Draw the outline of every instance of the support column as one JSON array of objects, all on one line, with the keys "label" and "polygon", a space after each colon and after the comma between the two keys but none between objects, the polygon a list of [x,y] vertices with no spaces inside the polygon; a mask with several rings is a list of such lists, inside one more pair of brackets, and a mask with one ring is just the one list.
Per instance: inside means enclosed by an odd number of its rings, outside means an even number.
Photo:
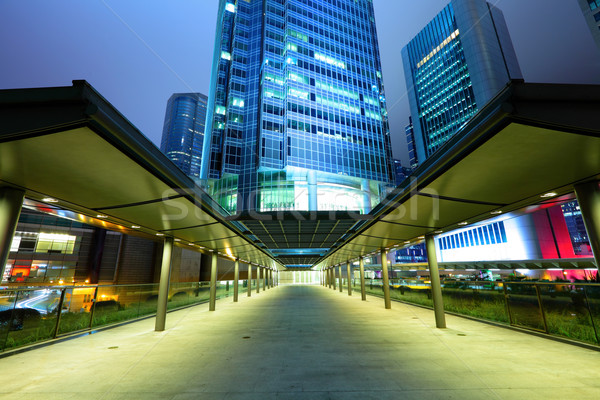
[{"label": "support column", "polygon": [[339,292],[341,293],[343,291],[343,287],[342,270],[342,266],[341,263],[338,267],[339,279]]},{"label": "support column", "polygon": [[270,270],[270,278],[271,288],[274,288],[275,284],[274,286],[274,281],[273,270]]},{"label": "support column", "polygon": [[352,294],[351,274],[351,265],[350,261],[347,261],[347,275],[348,291],[348,295],[351,296]]},{"label": "support column", "polygon": [[239,259],[236,258],[234,266],[234,295],[233,300],[234,302],[238,302],[239,276]]},{"label": "support column", "polygon": [[574,187],[576,196],[578,201],[582,217],[587,233],[589,242],[593,253],[597,268],[600,270],[600,190],[598,181],[592,181],[577,185]]},{"label": "support column", "polygon": [[168,297],[170,283],[171,265],[172,267],[171,259],[173,243],[173,237],[165,237],[163,244],[163,250],[160,276],[156,318],[155,323],[155,331],[164,331],[166,323],[166,316]]},{"label": "support column", "polygon": [[387,256],[387,250],[382,248],[381,251],[382,276],[383,282],[384,301],[386,309],[391,309],[391,303],[389,285],[388,271]]},{"label": "support column", "polygon": [[333,289],[335,292],[336,288],[336,277],[335,266],[334,266],[331,268],[332,274]]},{"label": "support column", "polygon": [[268,277],[267,279],[268,273],[268,269],[265,268],[263,271],[264,275],[263,280],[263,288],[265,292],[267,290],[269,286],[268,285]]},{"label": "support column", "polygon": [[435,241],[433,235],[426,235],[425,239],[430,276],[431,285],[431,289],[436,325],[437,328],[446,328],[446,325],[441,287],[439,273],[436,250]]},{"label": "support column", "polygon": [[251,297],[252,290],[251,286],[252,276],[252,265],[250,264],[248,264],[248,276],[247,281],[248,279],[247,288],[247,297]]},{"label": "support column", "polygon": [[256,293],[260,293],[260,289],[261,273],[261,267],[259,266],[257,266],[257,284]]},{"label": "support column", "polygon": [[24,191],[19,190],[11,187],[0,187],[0,282],[4,274],[5,268],[9,255],[14,235],[16,229],[20,214],[24,197]]},{"label": "support column", "polygon": [[360,277],[361,293],[361,297],[363,301],[366,301],[365,279],[364,266],[364,260],[361,256],[359,259]]},{"label": "support column", "polygon": [[209,311],[215,311],[216,307],[216,291],[217,269],[217,252],[216,250],[212,253],[211,262],[211,267],[210,288]]}]

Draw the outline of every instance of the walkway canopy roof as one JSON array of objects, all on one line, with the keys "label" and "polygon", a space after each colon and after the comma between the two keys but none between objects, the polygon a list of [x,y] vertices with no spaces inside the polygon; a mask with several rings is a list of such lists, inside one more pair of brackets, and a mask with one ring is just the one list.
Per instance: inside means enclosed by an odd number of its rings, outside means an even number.
[{"label": "walkway canopy roof", "polygon": [[74,81],[72,87],[65,87],[7,90],[0,90],[0,184],[24,189],[27,198],[44,202],[50,197],[59,201],[55,206],[114,223],[120,229],[128,233],[134,232],[172,236],[183,245],[198,249],[210,249],[264,266],[275,268],[277,264],[271,256],[242,234],[242,229],[224,218],[226,212],[162,153],[123,116],[85,81]]},{"label": "walkway canopy roof", "polygon": [[[368,215],[349,213],[298,213],[246,214],[230,216],[176,166],[85,81],[75,81],[72,87],[11,90],[0,91],[0,184],[23,188],[28,198],[39,201],[50,197],[58,200],[58,206],[94,218],[100,216],[124,230],[174,236],[182,245],[214,250],[268,267],[316,264],[322,267],[340,264],[388,248],[415,243],[425,235],[443,232],[533,204],[555,201],[571,191],[576,183],[600,178],[600,87],[587,85],[553,85],[513,82]],[[556,193],[548,198],[540,197],[549,192]]]},{"label": "walkway canopy roof", "polygon": [[587,85],[528,84],[514,81],[486,106],[432,157],[424,163],[370,214],[371,219],[355,225],[345,241],[334,248],[318,261],[321,267],[336,265],[387,248],[402,247],[423,239],[425,235],[444,232],[541,202],[555,202],[563,195],[573,192],[575,184],[600,178],[600,86]]}]

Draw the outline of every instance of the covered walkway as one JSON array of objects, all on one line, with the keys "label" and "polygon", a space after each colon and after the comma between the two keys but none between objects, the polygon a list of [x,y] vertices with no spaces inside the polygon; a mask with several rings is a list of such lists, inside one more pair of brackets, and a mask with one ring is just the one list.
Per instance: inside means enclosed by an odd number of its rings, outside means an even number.
[{"label": "covered walkway", "polygon": [[154,332],[154,319],[148,319],[1,359],[2,383],[0,387],[0,399],[262,399],[574,399],[600,399],[600,353],[582,348],[453,316],[447,316],[448,329],[435,329],[433,311],[394,302],[391,310],[382,308],[382,299],[368,296],[367,301],[318,286],[290,286],[279,287],[249,298],[242,296],[237,304],[229,298],[219,300],[219,313],[210,313],[206,304],[168,313],[166,331]]}]

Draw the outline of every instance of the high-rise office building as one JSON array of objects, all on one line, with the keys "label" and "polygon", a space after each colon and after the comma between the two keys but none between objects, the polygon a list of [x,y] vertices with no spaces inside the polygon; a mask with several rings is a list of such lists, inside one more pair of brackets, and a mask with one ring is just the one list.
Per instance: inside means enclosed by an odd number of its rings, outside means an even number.
[{"label": "high-rise office building", "polygon": [[439,148],[453,135],[480,109],[513,79],[523,79],[502,12],[497,8],[483,0],[452,0],[402,51],[402,55],[411,112],[413,119],[415,145],[419,162],[422,162]]},{"label": "high-rise office building", "polygon": [[168,99],[161,142],[161,151],[189,176],[195,179],[199,179],[207,107],[207,96],[199,93],[175,93]]},{"label": "high-rise office building", "polygon": [[585,19],[591,31],[594,40],[600,49],[600,0],[578,0],[583,13]]},{"label": "high-rise office building", "polygon": [[393,181],[393,168],[384,90],[372,2],[368,0],[282,0],[246,1],[221,0],[219,6],[208,114],[201,176],[208,181],[209,191],[222,206],[232,212],[248,210],[266,211],[281,210],[360,210],[367,213],[385,192],[385,187]]},{"label": "high-rise office building", "polygon": [[414,128],[412,118],[413,117],[409,117],[409,124],[405,127],[405,131],[409,156],[409,163],[410,169],[415,169],[418,165],[418,159],[415,144]]}]

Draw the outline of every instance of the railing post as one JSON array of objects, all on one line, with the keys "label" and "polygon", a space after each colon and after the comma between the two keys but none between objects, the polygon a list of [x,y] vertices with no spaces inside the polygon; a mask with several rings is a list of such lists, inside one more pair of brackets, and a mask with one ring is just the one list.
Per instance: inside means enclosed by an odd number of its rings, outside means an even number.
[{"label": "railing post", "polygon": [[56,321],[55,330],[53,334],[53,338],[56,338],[58,334],[61,318],[63,305],[66,292],[67,288],[62,288],[61,292],[61,296],[59,301],[58,308],[57,312],[58,312]]},{"label": "railing post", "polygon": [[166,316],[168,297],[170,282],[171,267],[172,265],[171,260],[173,241],[173,237],[165,237],[163,244],[163,250],[159,285],[159,289],[157,305],[157,311],[155,325],[155,331],[164,331],[166,323]]},{"label": "railing post", "polygon": [[338,268],[339,278],[339,292],[341,293],[343,290],[342,270],[342,264],[339,264]]}]

